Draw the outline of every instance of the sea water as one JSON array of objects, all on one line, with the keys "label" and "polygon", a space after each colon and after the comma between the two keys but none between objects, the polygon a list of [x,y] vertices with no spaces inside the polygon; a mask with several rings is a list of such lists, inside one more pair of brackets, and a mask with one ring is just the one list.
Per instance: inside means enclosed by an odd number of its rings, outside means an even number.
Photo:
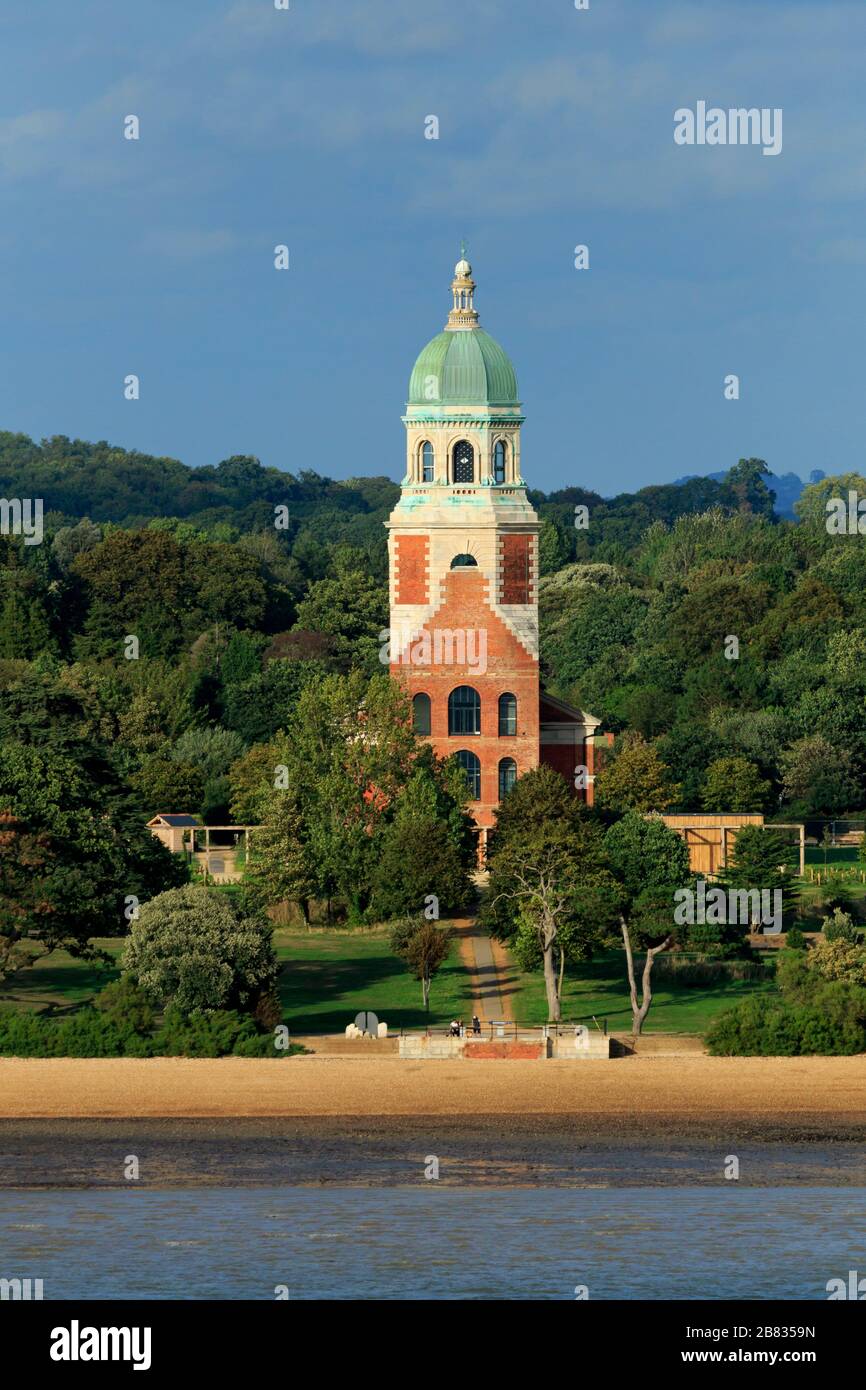
[{"label": "sea water", "polygon": [[438,1189],[433,1181],[422,1187],[304,1187],[0,1192],[0,1277],[40,1278],[45,1299],[481,1299],[709,1299],[826,1300],[828,1281],[866,1270],[866,1188],[719,1188],[515,1189]]}]

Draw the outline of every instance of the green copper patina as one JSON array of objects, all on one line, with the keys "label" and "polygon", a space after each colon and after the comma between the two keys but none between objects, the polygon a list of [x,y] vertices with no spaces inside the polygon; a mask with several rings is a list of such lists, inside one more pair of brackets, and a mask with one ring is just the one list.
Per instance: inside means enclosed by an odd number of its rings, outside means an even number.
[{"label": "green copper patina", "polygon": [[511,406],[519,404],[515,371],[507,355],[499,344],[483,329],[477,327],[463,330],[444,330],[427,344],[417,359],[410,378],[408,404],[424,406],[472,405]]}]

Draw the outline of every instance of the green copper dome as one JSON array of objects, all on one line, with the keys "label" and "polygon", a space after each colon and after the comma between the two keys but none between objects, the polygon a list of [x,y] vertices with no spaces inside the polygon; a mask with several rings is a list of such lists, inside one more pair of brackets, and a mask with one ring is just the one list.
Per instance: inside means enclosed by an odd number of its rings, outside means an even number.
[{"label": "green copper dome", "polygon": [[[419,355],[412,371],[409,387],[409,404],[426,406],[447,405],[493,405],[502,406],[519,404],[515,371],[508,357],[500,345],[482,329],[473,327],[441,332],[429,342]],[[431,395],[431,383],[436,391]]]}]

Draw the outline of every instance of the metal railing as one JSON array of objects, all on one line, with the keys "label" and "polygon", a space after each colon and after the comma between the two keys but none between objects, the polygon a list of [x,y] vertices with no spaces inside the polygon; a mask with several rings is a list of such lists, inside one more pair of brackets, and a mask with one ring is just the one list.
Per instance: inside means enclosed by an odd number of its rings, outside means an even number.
[{"label": "metal railing", "polygon": [[[428,1027],[423,1031],[426,1037],[452,1037],[456,1039],[492,1041],[511,1040],[542,1040],[549,1037],[573,1036],[580,1030],[598,1031],[602,1036],[608,1036],[608,1020],[605,1015],[600,1019],[593,1015],[578,1020],[554,1022],[538,1025],[519,1025],[511,1020],[484,1020],[477,1032],[470,1026],[462,1025],[457,1033],[450,1027]],[[400,1035],[410,1031],[401,1028]]]}]

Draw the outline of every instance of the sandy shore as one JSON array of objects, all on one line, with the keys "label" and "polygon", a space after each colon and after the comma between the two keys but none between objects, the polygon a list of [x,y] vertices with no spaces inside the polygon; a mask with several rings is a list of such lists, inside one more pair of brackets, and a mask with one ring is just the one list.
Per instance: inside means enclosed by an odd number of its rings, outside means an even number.
[{"label": "sandy shore", "polygon": [[436,1061],[418,1062],[309,1056],[282,1060],[233,1059],[0,1059],[0,1117],[11,1119],[238,1117],[549,1115],[618,1122],[667,1119],[683,1123],[735,1119],[762,1127],[812,1124],[866,1139],[866,1058],[712,1058],[701,1056],[631,1058],[606,1062]]}]

